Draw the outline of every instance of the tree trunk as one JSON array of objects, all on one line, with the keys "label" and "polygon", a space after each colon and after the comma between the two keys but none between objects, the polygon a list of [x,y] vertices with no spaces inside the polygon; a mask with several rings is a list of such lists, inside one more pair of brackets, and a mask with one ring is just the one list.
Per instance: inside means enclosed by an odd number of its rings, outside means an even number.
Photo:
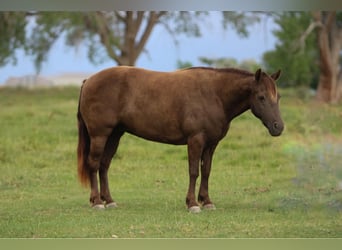
[{"label": "tree trunk", "polygon": [[113,46],[112,41],[115,40],[115,35],[108,25],[105,16],[102,12],[96,12],[96,20],[97,22],[96,31],[99,35],[101,43],[105,46],[108,56],[114,60],[119,65],[123,65],[134,66],[137,59],[143,50],[147,41],[151,34],[153,29],[158,22],[160,17],[168,13],[164,11],[157,12],[151,11],[147,12],[143,11],[127,11],[123,13],[115,12],[117,18],[123,26],[123,36],[119,43]]},{"label": "tree trunk", "polygon": [[[167,12],[157,12],[151,11],[146,13],[143,11],[139,11],[135,12],[131,11],[127,11],[124,19],[125,29],[124,41],[123,41],[121,53],[118,61],[117,61],[119,65],[126,65],[133,66],[144,48],[147,41],[151,34],[154,27],[158,22],[159,18]],[[147,17],[144,22],[145,13]]]},{"label": "tree trunk", "polygon": [[315,21],[321,23],[318,27],[317,32],[318,45],[320,57],[320,74],[319,81],[316,98],[320,101],[327,103],[335,103],[341,100],[342,87],[341,76],[340,55],[342,39],[342,29],[337,26],[336,12],[329,12],[323,13],[319,11],[313,12],[313,17]]}]

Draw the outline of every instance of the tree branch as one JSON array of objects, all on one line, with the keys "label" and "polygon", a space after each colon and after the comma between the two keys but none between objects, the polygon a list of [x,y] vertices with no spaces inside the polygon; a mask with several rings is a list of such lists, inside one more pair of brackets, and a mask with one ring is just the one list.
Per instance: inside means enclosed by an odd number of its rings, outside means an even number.
[{"label": "tree branch", "polygon": [[336,11],[332,11],[327,13],[327,18],[325,24],[325,25],[327,29],[327,30],[331,30],[333,25],[336,23]]},{"label": "tree branch", "polygon": [[135,57],[140,54],[146,43],[153,29],[153,28],[157,22],[159,17],[160,17],[160,13],[158,14],[153,11],[151,11],[149,17],[148,22],[142,35],[140,40],[135,47],[136,50]]},{"label": "tree branch", "polygon": [[144,15],[144,11],[138,11],[137,13],[137,17],[135,21],[136,32],[137,34],[137,30],[138,31],[143,20]]},{"label": "tree branch", "polygon": [[165,11],[160,11],[157,15],[157,19],[158,19],[162,16],[167,14],[169,12]]},{"label": "tree branch", "polygon": [[307,38],[312,32],[315,29],[319,27],[321,27],[324,25],[320,22],[322,21],[313,21],[315,22],[311,22],[307,29],[305,30],[299,39],[299,47],[303,50],[305,47],[305,42]]},{"label": "tree branch", "polygon": [[100,40],[101,42],[105,47],[109,56],[119,64],[120,64],[120,60],[121,61],[119,57],[116,53],[112,46],[111,40],[111,35],[112,35],[111,31],[108,26],[105,19],[101,12],[96,12],[95,14],[96,26],[98,27],[97,32],[100,37]]},{"label": "tree branch", "polygon": [[125,19],[125,17],[120,14],[120,11],[114,11],[115,15],[120,21],[124,21]]},{"label": "tree branch", "polygon": [[178,41],[176,37],[176,34],[172,29],[167,22],[161,22],[162,26],[163,25],[166,30],[170,35],[173,40],[173,42],[177,45],[178,45]]}]

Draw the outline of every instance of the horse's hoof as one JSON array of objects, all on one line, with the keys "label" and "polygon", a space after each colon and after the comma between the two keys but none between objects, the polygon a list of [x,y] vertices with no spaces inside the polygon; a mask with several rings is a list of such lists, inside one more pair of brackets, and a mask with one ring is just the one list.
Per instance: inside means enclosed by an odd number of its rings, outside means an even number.
[{"label": "horse's hoof", "polygon": [[210,203],[209,204],[205,204],[203,207],[203,209],[208,210],[216,210],[216,208],[214,204]]},{"label": "horse's hoof", "polygon": [[193,206],[189,208],[188,207],[188,211],[191,213],[200,213],[201,211],[200,207],[198,206]]},{"label": "horse's hoof", "polygon": [[117,207],[117,203],[116,202],[112,202],[105,205],[107,206],[104,207],[109,208],[116,208]]},{"label": "horse's hoof", "polygon": [[105,206],[102,204],[95,204],[97,205],[93,205],[92,208],[96,210],[101,210],[105,209]]}]

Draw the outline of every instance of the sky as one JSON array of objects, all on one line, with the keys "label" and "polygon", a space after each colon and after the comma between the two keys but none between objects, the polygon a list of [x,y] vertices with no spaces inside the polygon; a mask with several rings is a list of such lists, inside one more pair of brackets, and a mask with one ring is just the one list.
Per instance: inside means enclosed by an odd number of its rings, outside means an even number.
[{"label": "sky", "polygon": [[[202,36],[197,38],[178,35],[176,38],[178,42],[176,45],[170,34],[161,26],[156,26],[151,35],[147,43],[145,49],[149,52],[141,54],[136,63],[136,66],[154,70],[165,71],[171,71],[176,69],[178,60],[190,62],[195,66],[200,66],[199,57],[218,58],[225,57],[234,58],[240,61],[248,59],[253,59],[260,62],[263,54],[266,51],[274,49],[276,40],[272,33],[276,26],[270,18],[262,18],[261,22],[249,27],[249,38],[240,38],[231,27],[224,31],[218,17],[214,15],[201,27]],[[85,73],[90,75],[105,68],[115,66],[115,62],[110,60],[100,65],[93,65],[87,58],[87,49],[82,45],[76,50],[72,48],[64,46],[64,42],[61,38],[52,48],[49,54],[48,61],[43,64],[40,75],[44,77],[55,76],[66,73]],[[10,77],[17,77],[28,75],[35,74],[34,64],[31,57],[25,56],[22,51],[18,51],[17,54],[18,61],[16,65],[10,65],[0,68],[0,84],[2,84]]]}]

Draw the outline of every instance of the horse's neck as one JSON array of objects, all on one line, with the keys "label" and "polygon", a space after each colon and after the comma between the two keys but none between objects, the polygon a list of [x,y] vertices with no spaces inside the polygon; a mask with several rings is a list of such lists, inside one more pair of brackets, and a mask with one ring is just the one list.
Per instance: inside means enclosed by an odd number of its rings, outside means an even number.
[{"label": "horse's neck", "polygon": [[250,108],[250,96],[252,91],[252,87],[253,77],[251,76],[228,76],[220,82],[221,86],[220,86],[218,91],[225,109],[226,114],[228,119],[231,120],[237,116],[241,114]]}]

